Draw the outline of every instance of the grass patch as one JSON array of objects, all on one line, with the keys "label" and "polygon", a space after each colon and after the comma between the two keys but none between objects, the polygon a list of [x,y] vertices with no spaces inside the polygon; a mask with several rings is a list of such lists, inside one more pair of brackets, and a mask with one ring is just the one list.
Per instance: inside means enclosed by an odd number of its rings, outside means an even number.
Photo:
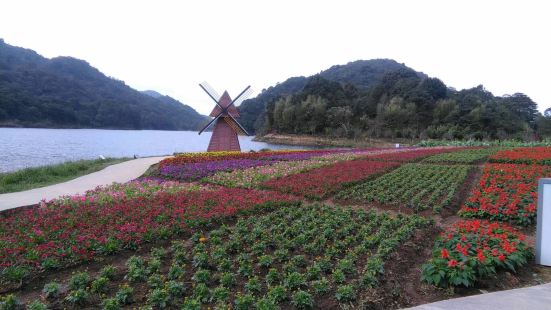
[{"label": "grass patch", "polygon": [[105,159],[83,160],[67,162],[59,164],[38,167],[28,168],[13,172],[5,173],[0,173],[0,194],[16,192],[41,187],[63,182],[88,174],[101,170],[110,165],[122,162],[129,160],[129,158],[107,158]]}]

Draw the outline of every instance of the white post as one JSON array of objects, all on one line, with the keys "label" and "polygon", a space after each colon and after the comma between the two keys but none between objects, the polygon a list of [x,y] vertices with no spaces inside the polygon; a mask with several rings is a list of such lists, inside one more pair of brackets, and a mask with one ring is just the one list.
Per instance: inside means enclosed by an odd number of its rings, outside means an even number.
[{"label": "white post", "polygon": [[538,189],[538,199],[537,222],[536,249],[536,264],[551,266],[551,178],[543,178],[539,180]]},{"label": "white post", "polygon": [[400,144],[398,143],[396,143],[395,146],[395,148],[400,148]]}]

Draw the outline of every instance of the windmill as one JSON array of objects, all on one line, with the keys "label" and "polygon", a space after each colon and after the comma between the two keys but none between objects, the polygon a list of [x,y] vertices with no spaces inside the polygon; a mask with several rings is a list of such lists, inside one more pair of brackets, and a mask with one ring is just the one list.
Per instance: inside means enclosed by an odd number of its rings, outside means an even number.
[{"label": "windmill", "polygon": [[215,117],[198,133],[200,134],[214,123],[214,127],[207,151],[209,152],[218,151],[240,151],[240,147],[238,138],[238,134],[245,135],[249,135],[245,129],[236,120],[239,116],[236,106],[249,97],[253,90],[248,85],[233,101],[226,90],[221,97],[211,86],[204,82],[198,85],[215,101],[216,105],[210,114],[211,117]]}]

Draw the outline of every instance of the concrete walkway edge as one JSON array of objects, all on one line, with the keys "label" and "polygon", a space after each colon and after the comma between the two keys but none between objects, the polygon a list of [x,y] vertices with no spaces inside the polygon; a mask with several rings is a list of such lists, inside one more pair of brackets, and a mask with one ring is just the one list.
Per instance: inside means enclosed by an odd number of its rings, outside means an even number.
[{"label": "concrete walkway edge", "polygon": [[43,199],[50,200],[65,195],[72,195],[82,193],[102,185],[108,185],[117,182],[121,183],[130,181],[142,175],[152,165],[170,156],[162,156],[160,157],[149,157],[136,159],[109,166],[99,171],[86,175],[82,176],[66,182],[20,192],[10,193],[0,195],[0,211],[31,205],[39,203]]},{"label": "concrete walkway edge", "polygon": [[492,310],[496,309],[503,310],[551,310],[551,283],[523,288],[502,291],[451,299],[423,305],[407,309],[416,310]]}]

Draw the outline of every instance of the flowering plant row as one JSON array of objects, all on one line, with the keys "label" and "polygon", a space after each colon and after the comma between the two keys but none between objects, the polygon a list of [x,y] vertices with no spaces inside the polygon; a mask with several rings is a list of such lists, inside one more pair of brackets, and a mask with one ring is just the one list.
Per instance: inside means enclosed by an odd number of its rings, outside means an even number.
[{"label": "flowering plant row", "polygon": [[24,267],[28,269],[40,270],[59,267],[89,259],[99,254],[110,254],[125,248],[136,248],[141,243],[170,237],[176,234],[192,231],[197,225],[206,224],[213,220],[234,215],[239,212],[259,208],[265,208],[299,202],[294,198],[286,195],[264,191],[220,188],[210,190],[166,192],[161,191],[151,196],[141,196],[134,198],[113,199],[112,201],[92,201],[85,199],[80,202],[71,201],[65,204],[62,200],[31,209],[9,215],[0,222],[0,268],[12,268],[2,274],[8,274],[15,268]]},{"label": "flowering plant row", "polygon": [[524,147],[522,148],[516,148],[509,150],[503,150],[490,157],[490,162],[503,163],[522,163],[526,164],[535,163],[540,164],[551,165],[551,147]]},{"label": "flowering plant row", "polygon": [[[384,260],[418,229],[428,225],[428,220],[418,217],[391,217],[385,213],[369,212],[362,210],[354,211],[349,208],[334,208],[316,205],[302,208],[286,207],[267,215],[240,219],[233,228],[224,226],[206,235],[195,234],[192,244],[181,242],[173,244],[171,266],[165,266],[154,254],[147,259],[133,258],[127,263],[131,267],[125,278],[134,280],[127,284],[133,287],[139,287],[141,281],[151,283],[148,295],[149,306],[158,307],[161,300],[177,308],[188,306],[244,309],[313,308],[323,300],[346,304],[357,301],[362,288],[376,287],[383,272]],[[172,297],[168,279],[182,285],[181,295]],[[167,297],[159,300],[158,295]],[[146,267],[156,265],[155,269]],[[159,266],[154,260],[161,262]]]},{"label": "flowering plant row", "polygon": [[349,161],[362,158],[368,155],[398,152],[398,150],[388,149],[372,150],[358,150],[342,153],[329,154],[317,157],[313,157],[307,160],[295,161],[282,161],[271,165],[255,167],[241,170],[219,172],[202,180],[205,182],[231,187],[260,188],[262,183],[275,178],[279,178],[331,165],[338,162]]},{"label": "flowering plant row", "polygon": [[485,159],[489,156],[497,152],[499,150],[496,148],[477,148],[475,149],[470,149],[453,152],[437,154],[424,159],[423,162],[428,163],[452,163],[471,164],[479,162]]},{"label": "flowering plant row", "polygon": [[473,189],[469,197],[460,210],[459,214],[466,217],[476,217],[502,221],[510,221],[520,225],[526,226],[534,223],[536,219],[537,203],[537,183],[539,178],[546,177],[551,177],[551,167],[539,165],[511,164],[486,164],[477,187]]},{"label": "flowering plant row", "polygon": [[229,172],[254,167],[270,165],[280,161],[299,161],[331,154],[350,153],[354,151],[346,150],[332,149],[334,150],[296,151],[253,152],[249,153],[231,152],[211,152],[214,154],[202,155],[205,153],[193,153],[180,155],[176,157],[167,159],[161,162],[157,173],[162,177],[184,181],[194,181],[214,174],[218,172]]},{"label": "flowering plant row", "polygon": [[395,161],[406,162],[413,161],[432,155],[449,152],[452,152],[464,149],[465,148],[440,147],[434,148],[422,148],[398,152],[388,153],[384,153],[368,156],[369,159],[376,160]]},{"label": "flowering plant row", "polygon": [[333,165],[311,170],[307,172],[270,180],[262,184],[266,188],[277,190],[286,193],[290,193],[308,197],[308,198],[321,199],[341,189],[346,186],[353,184],[389,170],[391,168],[400,165],[399,163],[362,160],[355,160],[353,161],[346,161],[337,163]]},{"label": "flowering plant row", "polygon": [[201,185],[196,185],[152,178],[143,178],[125,183],[115,183],[105,186],[99,186],[93,190],[90,190],[81,195],[61,196],[50,201],[41,201],[41,207],[57,205],[70,205],[77,207],[92,203],[106,204],[124,201],[129,199],[142,198],[150,198],[160,192],[175,193],[184,190],[199,190],[205,187]]},{"label": "flowering plant row", "polygon": [[362,183],[340,192],[337,196],[338,199],[362,202],[370,202],[374,201],[379,203],[398,204],[407,204],[407,206],[416,210],[423,210],[431,207],[435,212],[439,212],[443,208],[449,206],[457,190],[466,177],[470,167],[463,165],[440,165],[418,164],[407,164],[395,170],[376,179]]},{"label": "flowering plant row", "polygon": [[422,280],[439,286],[472,286],[476,281],[491,277],[496,274],[497,269],[507,269],[513,271],[518,267],[524,265],[532,255],[531,250],[524,241],[526,237],[506,224],[477,220],[466,220],[458,223],[439,237],[435,244],[432,259],[422,267]]},{"label": "flowering plant row", "polygon": [[328,150],[284,150],[260,152],[244,152],[232,151],[210,152],[188,153],[177,154],[176,156],[162,160],[159,164],[160,168],[166,165],[180,165],[190,163],[225,160],[242,160],[246,159],[253,160],[292,160],[294,156],[299,160],[309,158],[315,156],[321,156],[327,154],[334,153],[347,152],[347,150],[341,149],[332,149]]}]

